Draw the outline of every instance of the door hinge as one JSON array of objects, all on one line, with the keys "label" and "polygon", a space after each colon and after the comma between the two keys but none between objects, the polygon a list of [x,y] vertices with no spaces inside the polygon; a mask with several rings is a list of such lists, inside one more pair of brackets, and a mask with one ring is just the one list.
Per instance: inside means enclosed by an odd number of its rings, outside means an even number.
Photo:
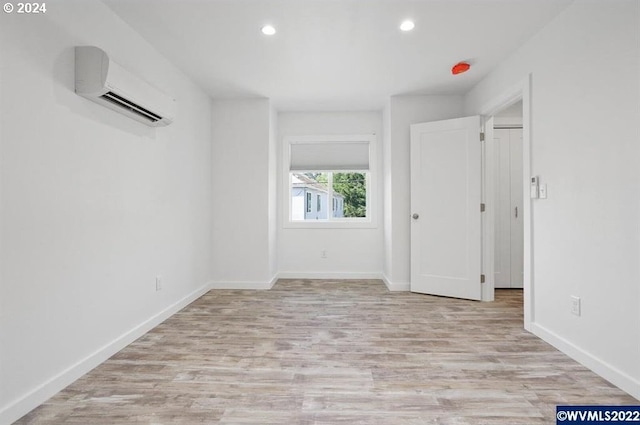
[{"label": "door hinge", "polygon": [[484,132],[480,132],[480,140],[481,142],[485,141],[485,134]]},{"label": "door hinge", "polygon": [[481,274],[480,279],[480,283],[485,283],[485,275],[483,274]]},{"label": "door hinge", "polygon": [[481,212],[485,212],[485,203],[481,203],[480,206],[480,210]]}]

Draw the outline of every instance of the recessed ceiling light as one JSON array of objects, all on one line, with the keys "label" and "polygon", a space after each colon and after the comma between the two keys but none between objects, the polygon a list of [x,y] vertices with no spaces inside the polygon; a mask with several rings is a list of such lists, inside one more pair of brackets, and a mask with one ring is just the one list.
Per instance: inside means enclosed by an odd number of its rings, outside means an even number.
[{"label": "recessed ceiling light", "polygon": [[276,29],[273,26],[269,25],[264,25],[261,30],[263,34],[268,35],[273,35],[276,33]]},{"label": "recessed ceiling light", "polygon": [[411,20],[406,20],[401,23],[400,28],[401,30],[406,32],[409,31],[413,30],[415,26],[415,23]]}]

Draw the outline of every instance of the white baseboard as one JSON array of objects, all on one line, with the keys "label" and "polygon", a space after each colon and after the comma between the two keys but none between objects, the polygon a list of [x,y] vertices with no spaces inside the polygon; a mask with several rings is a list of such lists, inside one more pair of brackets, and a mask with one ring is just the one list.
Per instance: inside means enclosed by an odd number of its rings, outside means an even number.
[{"label": "white baseboard", "polygon": [[383,274],[382,279],[390,292],[409,292],[410,290],[410,283],[408,282],[392,282],[387,276]]},{"label": "white baseboard", "polygon": [[210,289],[251,290],[267,290],[271,289],[278,279],[278,275],[277,275],[269,281],[214,281],[210,283]]},{"label": "white baseboard", "polygon": [[382,273],[358,272],[280,272],[277,278],[284,279],[343,279],[347,280],[354,279],[382,279]]},{"label": "white baseboard", "polygon": [[559,350],[621,389],[640,401],[640,382],[632,377],[586,351],[546,328],[536,323],[531,323],[531,332]]},{"label": "white baseboard", "polygon": [[14,422],[96,367],[177,312],[209,291],[211,284],[206,284],[166,308],[78,362],[7,405],[0,409],[0,424],[10,424]]}]

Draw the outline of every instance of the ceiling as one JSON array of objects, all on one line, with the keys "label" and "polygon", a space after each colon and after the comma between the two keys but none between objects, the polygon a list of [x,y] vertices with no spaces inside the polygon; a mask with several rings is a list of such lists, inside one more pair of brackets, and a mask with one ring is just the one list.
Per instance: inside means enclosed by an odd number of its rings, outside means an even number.
[{"label": "ceiling", "polygon": [[[565,8],[572,0],[218,0],[102,0],[118,15],[215,98],[268,97],[279,110],[379,110],[389,96],[403,94],[463,94],[483,78],[488,72]],[[453,77],[450,70],[455,63],[464,60],[472,64],[471,71]],[[400,22],[409,18],[415,21],[415,29],[410,32],[399,31]],[[272,24],[278,32],[269,38],[259,31],[264,24]]]}]

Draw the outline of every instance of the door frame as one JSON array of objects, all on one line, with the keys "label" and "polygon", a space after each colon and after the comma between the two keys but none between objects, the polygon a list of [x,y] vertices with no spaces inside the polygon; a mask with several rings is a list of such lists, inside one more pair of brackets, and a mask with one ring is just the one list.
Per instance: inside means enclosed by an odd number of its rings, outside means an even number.
[{"label": "door frame", "polygon": [[[534,276],[533,265],[534,261],[533,252],[533,224],[532,203],[529,195],[529,183],[531,175],[531,109],[532,75],[528,73],[526,77],[481,107],[479,112],[484,118],[482,125],[486,135],[487,131],[486,125],[496,113],[522,99],[523,107],[523,165],[522,169],[523,177],[523,216],[524,238],[523,298],[524,328],[531,333],[531,326],[534,320]],[[483,287],[482,301],[492,301],[494,296],[495,286],[493,273],[495,256],[495,243],[493,234],[495,214],[491,206],[495,205],[495,190],[489,182],[493,182],[492,170],[487,167],[486,158],[492,158],[492,152],[493,144],[488,139],[485,143],[485,156],[484,199],[488,206],[484,218],[482,231],[483,241],[483,270],[485,270],[487,279]]]}]

